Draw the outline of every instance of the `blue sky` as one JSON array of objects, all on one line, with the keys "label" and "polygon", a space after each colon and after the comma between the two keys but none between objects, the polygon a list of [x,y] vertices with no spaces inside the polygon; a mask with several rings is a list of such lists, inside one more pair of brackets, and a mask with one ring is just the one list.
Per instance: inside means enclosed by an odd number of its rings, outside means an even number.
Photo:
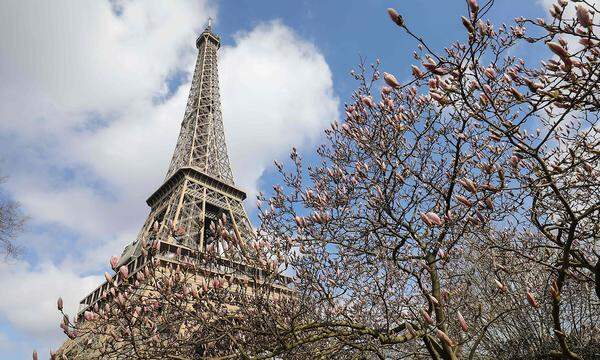
[{"label": "blue sky", "polygon": [[[466,14],[466,3],[460,0],[448,1],[418,1],[346,0],[342,2],[330,0],[318,1],[261,1],[241,0],[221,3],[218,29],[225,43],[231,42],[231,36],[238,31],[251,28],[258,23],[270,19],[281,19],[301,36],[315,44],[323,53],[333,72],[335,92],[344,100],[354,89],[354,82],[348,75],[349,70],[355,67],[361,54],[371,59],[377,57],[381,58],[386,68],[398,73],[408,75],[408,68],[412,62],[411,54],[414,49],[414,42],[409,39],[390,21],[385,10],[389,7],[397,8],[411,28],[429,40],[437,49],[441,49],[452,41],[465,38],[464,28],[460,22],[460,16]],[[491,19],[494,23],[511,22],[517,16],[544,17],[539,1],[518,1],[518,8],[513,0],[497,1]]]},{"label": "blue sky", "polygon": [[[220,66],[225,125],[237,183],[252,195],[277,181],[270,164],[274,158],[285,159],[291,146],[298,146],[308,159],[324,127],[337,118],[356,85],[347,73],[358,64],[360,54],[370,61],[381,58],[383,69],[402,79],[408,76],[415,44],[388,19],[386,8],[395,7],[411,27],[438,49],[466,36],[459,19],[467,7],[463,1],[364,1],[258,1],[254,0],[202,1],[60,1],[44,3],[17,0],[1,2],[0,9],[0,76],[5,80],[0,86],[0,171],[11,176],[2,194],[21,202],[30,219],[28,230],[18,240],[27,249],[24,257],[8,265],[0,265],[0,283],[6,299],[0,302],[0,358],[12,359],[29,358],[33,347],[41,351],[57,346],[62,339],[54,306],[57,295],[62,295],[71,311],[84,294],[98,285],[110,255],[120,253],[123,246],[133,240],[148,211],[144,199],[160,185],[168,166],[184,108],[196,51],[194,47],[195,33],[203,28],[208,15],[216,18],[214,27],[222,39]],[[541,1],[503,1],[497,3],[490,16],[493,23],[510,22],[515,16],[547,17]],[[252,196],[246,205],[251,215],[254,204]],[[533,61],[537,54],[521,54]]]}]

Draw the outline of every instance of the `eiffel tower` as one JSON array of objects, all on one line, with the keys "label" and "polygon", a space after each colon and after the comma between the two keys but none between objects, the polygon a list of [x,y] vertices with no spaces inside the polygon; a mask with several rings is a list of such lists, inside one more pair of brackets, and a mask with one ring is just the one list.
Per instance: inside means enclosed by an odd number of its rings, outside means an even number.
[{"label": "eiffel tower", "polygon": [[[136,240],[124,248],[118,266],[126,265],[131,275],[151,259],[142,252],[142,240],[158,242],[157,257],[163,262],[172,260],[176,254],[198,255],[212,245],[217,253],[222,253],[215,224],[220,222],[240,239],[250,239],[253,231],[243,204],[246,194],[235,186],[226,146],[221,112],[218,79],[217,55],[221,39],[213,33],[210,19],[208,25],[196,40],[198,54],[187,104],[175,150],[164,183],[146,200],[151,210]],[[225,267],[234,273],[252,276],[257,270],[231,258],[217,257],[211,267],[216,272],[222,272]],[[102,294],[109,289],[109,284],[105,282],[82,300],[77,314],[78,318],[102,299]]]}]

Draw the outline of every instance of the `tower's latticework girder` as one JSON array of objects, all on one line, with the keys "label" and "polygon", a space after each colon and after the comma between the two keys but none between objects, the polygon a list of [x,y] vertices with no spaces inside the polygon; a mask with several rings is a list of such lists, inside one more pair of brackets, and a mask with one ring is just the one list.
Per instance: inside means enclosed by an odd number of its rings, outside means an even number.
[{"label": "tower's latticework girder", "polygon": [[226,147],[220,105],[217,57],[217,51],[220,45],[219,39],[208,29],[199,36],[196,44],[199,52],[194,72],[192,84],[180,133],[178,140],[167,175],[167,179],[175,173],[180,167],[194,167],[208,175],[233,185],[234,181]]}]

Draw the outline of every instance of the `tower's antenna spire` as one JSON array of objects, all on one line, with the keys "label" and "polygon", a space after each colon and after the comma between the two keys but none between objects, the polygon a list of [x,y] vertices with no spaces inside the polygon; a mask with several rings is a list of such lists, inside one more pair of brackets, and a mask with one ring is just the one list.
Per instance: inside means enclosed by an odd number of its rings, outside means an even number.
[{"label": "tower's antenna spire", "polygon": [[212,30],[212,19],[213,21],[212,17],[209,17],[208,20],[207,28],[206,29],[210,31]]}]

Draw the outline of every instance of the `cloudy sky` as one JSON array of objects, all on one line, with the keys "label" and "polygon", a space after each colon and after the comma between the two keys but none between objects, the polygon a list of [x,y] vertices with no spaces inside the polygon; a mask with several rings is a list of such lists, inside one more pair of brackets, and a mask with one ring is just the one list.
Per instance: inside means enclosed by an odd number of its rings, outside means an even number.
[{"label": "cloudy sky", "polygon": [[[277,181],[271,166],[273,158],[285,159],[292,145],[308,155],[321,136],[321,130],[338,117],[355,84],[348,74],[363,55],[370,61],[380,57],[385,70],[407,78],[414,43],[405,38],[388,19],[385,9],[391,5],[401,11],[410,24],[439,48],[464,35],[459,16],[465,12],[464,1],[380,0],[325,1],[237,0],[220,1],[202,0],[52,0],[4,0],[0,4],[0,173],[10,176],[0,195],[17,200],[30,218],[27,229],[17,240],[26,249],[23,257],[8,264],[0,263],[0,359],[29,359],[33,347],[44,353],[49,347],[57,347],[63,340],[55,307],[56,297],[63,296],[68,310],[74,312],[79,299],[99,284],[109,256],[120,253],[124,245],[134,239],[148,211],[145,200],[162,182],[179,130],[196,53],[193,41],[211,15],[215,20],[214,27],[222,39],[220,66],[221,92],[226,135],[237,184],[252,195]],[[491,16],[496,21],[508,21],[517,16],[545,17],[543,1],[521,1],[518,10],[513,0],[497,0],[498,5]],[[252,199],[246,206],[252,215],[254,204]]]}]

